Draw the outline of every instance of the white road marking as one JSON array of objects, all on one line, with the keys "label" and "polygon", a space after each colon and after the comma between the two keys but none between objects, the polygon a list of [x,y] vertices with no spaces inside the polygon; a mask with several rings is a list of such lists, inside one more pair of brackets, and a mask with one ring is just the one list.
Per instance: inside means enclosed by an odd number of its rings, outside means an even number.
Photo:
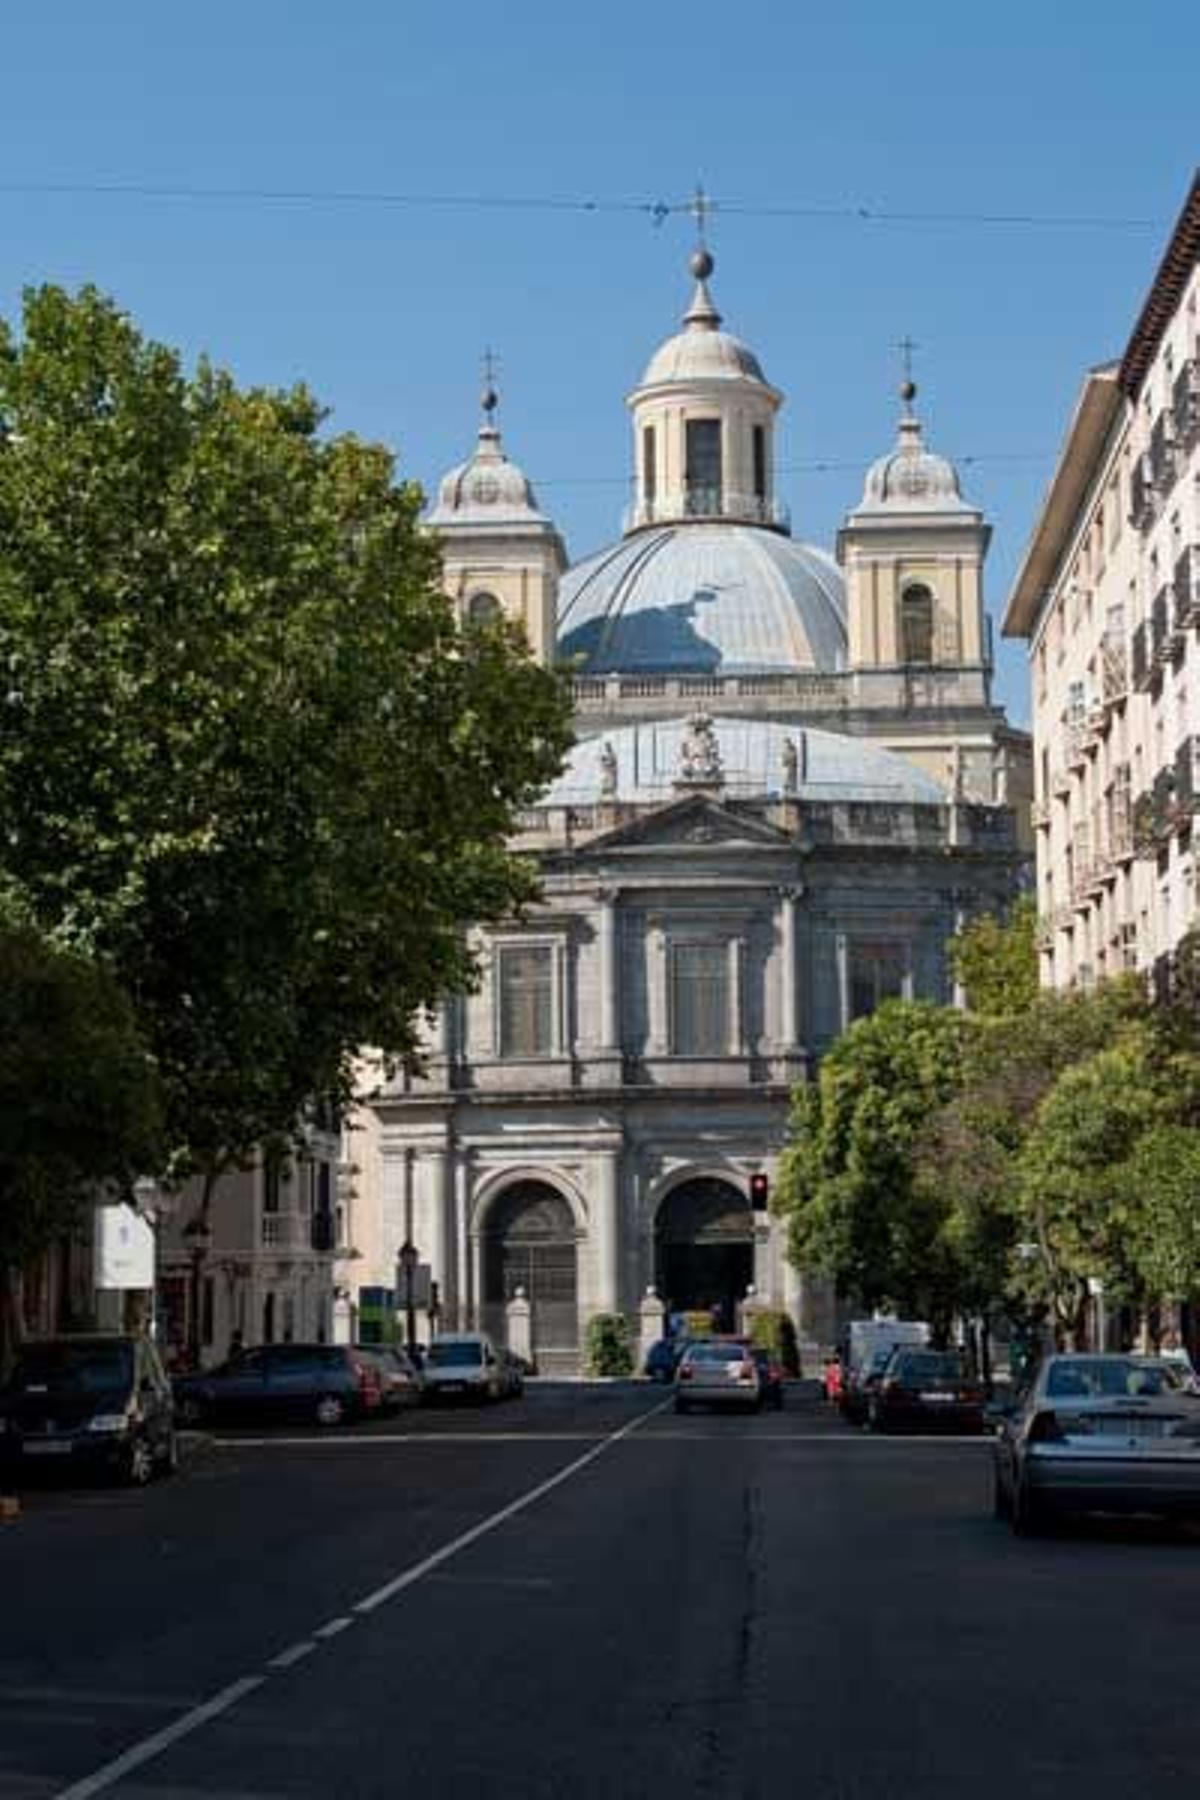
[{"label": "white road marking", "polygon": [[289,1668],[314,1652],[319,1647],[314,1640],[309,1639],[295,1643],[269,1660],[266,1666],[272,1670],[281,1670]]},{"label": "white road marking", "polygon": [[555,1474],[380,1587],[355,1604],[353,1611],[365,1615],[375,1610],[474,1543],[522,1512],[587,1467],[614,1444],[627,1438],[643,1424],[666,1409],[671,1401],[663,1401],[609,1435]]},{"label": "white road marking", "polygon": [[332,1638],[352,1626],[356,1622],[349,1616],[342,1616],[329,1621],[314,1632],[315,1637],[323,1640]]},{"label": "white road marking", "polygon": [[[360,1600],[351,1608],[352,1614],[369,1614],[471,1545],[516,1516],[590,1465],[611,1446],[624,1440],[672,1403],[668,1400],[640,1414],[598,1442],[555,1474]],[[264,1684],[268,1675],[258,1674],[235,1681],[208,1700],[59,1793],[54,1800],[91,1800],[128,1774],[236,1705],[241,1699]],[[265,1667],[284,1670],[318,1647],[311,1639],[291,1646]],[[330,1638],[335,1634],[326,1626],[322,1633]],[[344,1629],[339,1619],[329,1623]]]},{"label": "white road marking", "polygon": [[112,1786],[133,1770],[152,1760],[172,1745],[230,1709],[248,1694],[264,1684],[266,1676],[257,1675],[237,1680],[160,1731],[134,1745],[120,1756],[61,1792],[55,1800],[86,1800]]}]

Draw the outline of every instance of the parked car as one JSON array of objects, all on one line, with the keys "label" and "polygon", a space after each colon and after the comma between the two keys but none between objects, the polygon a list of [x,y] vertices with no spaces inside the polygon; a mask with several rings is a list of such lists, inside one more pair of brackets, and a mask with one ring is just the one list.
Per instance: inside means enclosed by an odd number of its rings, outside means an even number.
[{"label": "parked car", "polygon": [[894,1350],[895,1345],[885,1345],[875,1351],[867,1363],[849,1366],[845,1369],[838,1403],[843,1416],[853,1424],[863,1424],[867,1421],[871,1396],[886,1371]]},{"label": "parked car", "polygon": [[952,1430],[963,1433],[979,1433],[984,1429],[984,1392],[964,1353],[956,1350],[937,1351],[926,1349],[897,1348],[867,1395],[867,1428],[879,1432],[908,1428]]},{"label": "parked car", "polygon": [[662,1338],[651,1344],[644,1359],[643,1374],[652,1382],[671,1383],[674,1378],[680,1352],[674,1339]]},{"label": "parked car", "polygon": [[778,1411],[784,1407],[785,1385],[785,1373],[783,1367],[767,1347],[751,1344],[751,1351],[758,1365],[762,1384],[763,1403]]},{"label": "parked car", "polygon": [[351,1347],[314,1344],[283,1344],[248,1348],[212,1370],[176,1378],[174,1385],[179,1418],[191,1425],[220,1419],[233,1422],[291,1418],[331,1426],[377,1413],[384,1404],[383,1379],[379,1366]]},{"label": "parked car", "polygon": [[419,1405],[423,1394],[423,1377],[406,1351],[394,1345],[355,1345],[352,1350],[358,1359],[375,1367],[379,1373],[381,1388],[381,1406],[386,1412]]},{"label": "parked car", "polygon": [[496,1400],[502,1397],[506,1378],[496,1346],[485,1333],[437,1334],[430,1343],[425,1366],[426,1394],[431,1399],[450,1397],[463,1399]]},{"label": "parked car", "polygon": [[145,1484],[154,1474],[174,1471],[178,1460],[174,1404],[170,1385],[153,1342],[135,1335],[60,1335],[23,1344],[7,1384],[0,1390],[0,1466],[7,1474],[43,1468],[100,1472],[135,1486]]},{"label": "parked car", "polygon": [[758,1410],[763,1403],[764,1381],[753,1349],[743,1341],[721,1337],[691,1343],[680,1360],[675,1377],[674,1410],[682,1414],[699,1404],[740,1406],[749,1410]]},{"label": "parked car", "polygon": [[1023,1396],[994,1411],[999,1423],[994,1444],[994,1508],[1020,1534],[1030,1534],[1057,1515],[1092,1511],[1200,1517],[1200,1397],[1184,1389],[1178,1369],[1169,1360],[1150,1356],[1076,1353],[1051,1355],[1044,1361]]}]

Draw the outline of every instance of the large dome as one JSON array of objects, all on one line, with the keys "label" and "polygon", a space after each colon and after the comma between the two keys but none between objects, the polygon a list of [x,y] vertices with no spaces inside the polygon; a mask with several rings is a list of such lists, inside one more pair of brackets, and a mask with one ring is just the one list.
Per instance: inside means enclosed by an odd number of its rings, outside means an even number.
[{"label": "large dome", "polygon": [[743,525],[690,523],[640,532],[574,566],[562,580],[559,609],[559,656],[577,662],[580,673],[632,672],[722,675],[802,671],[833,672],[843,665],[847,640],[843,580],[839,567],[826,553],[765,528]]}]

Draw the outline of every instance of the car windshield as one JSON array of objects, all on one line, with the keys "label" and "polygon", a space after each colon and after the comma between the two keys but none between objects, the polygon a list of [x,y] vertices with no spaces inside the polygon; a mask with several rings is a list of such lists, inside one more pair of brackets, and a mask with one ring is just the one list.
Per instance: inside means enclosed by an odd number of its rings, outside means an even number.
[{"label": "car windshield", "polygon": [[483,1359],[483,1348],[478,1342],[445,1342],[432,1344],[428,1354],[428,1362],[434,1367],[479,1366]]},{"label": "car windshield", "polygon": [[1052,1398],[1151,1397],[1178,1392],[1181,1386],[1180,1377],[1175,1368],[1165,1363],[1154,1363],[1132,1358],[1080,1358],[1055,1360],[1047,1372],[1046,1394]]},{"label": "car windshield", "polygon": [[131,1384],[133,1364],[133,1347],[126,1343],[100,1344],[68,1344],[60,1342],[30,1345],[24,1348],[15,1366],[11,1386],[18,1390],[60,1393],[87,1393],[105,1392]]},{"label": "car windshield", "polygon": [[958,1382],[967,1379],[969,1372],[966,1360],[961,1354],[953,1352],[901,1353],[896,1359],[893,1371],[900,1380],[928,1383],[942,1381]]}]

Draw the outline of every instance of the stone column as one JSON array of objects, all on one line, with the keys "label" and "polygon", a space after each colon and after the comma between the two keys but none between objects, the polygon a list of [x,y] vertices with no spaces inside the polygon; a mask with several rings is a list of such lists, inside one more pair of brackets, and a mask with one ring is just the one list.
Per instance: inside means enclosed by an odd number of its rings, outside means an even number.
[{"label": "stone column", "polygon": [[650,1285],[646,1289],[639,1306],[638,1371],[644,1370],[646,1359],[652,1345],[665,1335],[665,1304],[658,1296],[654,1286]]},{"label": "stone column", "polygon": [[600,907],[598,919],[599,1045],[600,1052],[614,1054],[620,1047],[619,1010],[619,978],[617,944],[617,920],[616,897],[614,890],[600,890]]},{"label": "stone column", "polygon": [[618,1217],[620,1153],[616,1149],[597,1153],[593,1160],[593,1178],[591,1202],[591,1233],[593,1245],[594,1309],[599,1312],[614,1312],[620,1308],[619,1254],[619,1221]]},{"label": "stone column", "polygon": [[794,888],[784,887],[779,890],[779,917],[781,968],[779,1035],[781,1046],[786,1053],[794,1053],[798,1048],[797,997],[796,907],[796,892]]},{"label": "stone column", "polygon": [[416,1244],[424,1260],[430,1265],[432,1280],[437,1282],[443,1310],[454,1285],[449,1259],[449,1247],[447,1179],[447,1153],[440,1149],[424,1153],[425,1180],[423,1235],[426,1241]]},{"label": "stone column", "polygon": [[471,1329],[473,1317],[473,1288],[471,1266],[471,1246],[469,1230],[469,1187],[470,1171],[461,1151],[454,1161],[454,1200],[456,1251],[456,1316],[459,1329]]}]

